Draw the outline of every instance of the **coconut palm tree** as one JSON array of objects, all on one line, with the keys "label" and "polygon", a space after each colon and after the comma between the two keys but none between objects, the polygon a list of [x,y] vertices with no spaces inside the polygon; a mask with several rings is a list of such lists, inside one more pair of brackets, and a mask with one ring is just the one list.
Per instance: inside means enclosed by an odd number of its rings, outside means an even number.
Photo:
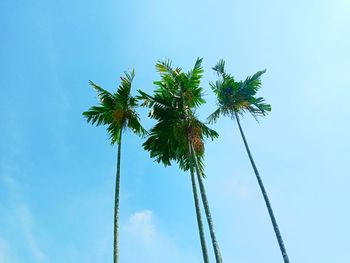
[{"label": "coconut palm tree", "polygon": [[143,145],[146,150],[150,152],[150,156],[166,166],[171,164],[172,161],[177,162],[182,170],[186,171],[190,171],[198,226],[203,256],[204,262],[209,262],[208,254],[205,242],[204,229],[199,204],[197,187],[194,174],[196,170],[201,195],[207,218],[216,260],[216,262],[222,262],[219,248],[215,233],[208,202],[202,178],[204,175],[203,159],[204,155],[204,139],[207,138],[215,139],[218,135],[215,131],[209,128],[197,118],[195,111],[199,106],[205,103],[202,97],[202,90],[200,83],[203,71],[201,64],[203,59],[197,59],[193,69],[186,73],[180,68],[173,69],[169,60],[157,63],[156,68],[161,76],[161,80],[153,82],[157,87],[153,96],[151,96],[139,90],[140,96],[144,102],[143,104],[151,108],[149,116],[157,121],[154,127],[151,129],[147,139]]},{"label": "coconut palm tree", "polygon": [[252,156],[245,136],[242,129],[240,121],[240,116],[242,116],[246,113],[250,113],[257,121],[258,117],[264,116],[271,111],[271,106],[265,102],[264,98],[255,96],[261,85],[261,81],[260,79],[261,75],[265,73],[265,70],[259,71],[252,76],[247,77],[244,81],[236,81],[233,76],[226,73],[225,68],[225,61],[221,59],[213,69],[218,74],[219,78],[215,83],[210,83],[211,88],[217,97],[217,102],[218,108],[208,117],[208,121],[214,124],[221,115],[230,117],[237,122],[247,153],[253,168],[265,201],[279,245],[285,263],[289,263],[289,260],[280,231],[275,218],[269,199],[261,178]]},{"label": "coconut palm tree", "polygon": [[131,96],[131,87],[134,76],[134,69],[130,73],[125,71],[125,76],[121,76],[121,83],[117,91],[112,94],[91,81],[89,83],[96,92],[98,93],[99,105],[91,107],[88,111],[83,112],[83,116],[87,119],[87,122],[97,126],[103,125],[107,125],[107,131],[110,137],[111,144],[114,145],[116,142],[118,146],[117,155],[117,165],[115,191],[114,216],[114,246],[113,253],[114,263],[118,263],[119,254],[118,247],[119,243],[118,239],[119,217],[119,203],[120,181],[120,167],[121,153],[122,135],[124,131],[129,130],[140,136],[146,135],[146,130],[141,126],[139,116],[135,109],[137,105],[137,101],[135,97]]}]

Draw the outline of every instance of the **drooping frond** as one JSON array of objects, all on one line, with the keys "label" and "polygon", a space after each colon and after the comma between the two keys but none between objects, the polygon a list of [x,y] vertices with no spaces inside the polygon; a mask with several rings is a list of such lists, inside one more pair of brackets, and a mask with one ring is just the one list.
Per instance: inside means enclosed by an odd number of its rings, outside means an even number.
[{"label": "drooping frond", "polygon": [[121,129],[122,127],[116,123],[110,123],[106,129],[108,134],[109,134],[110,142],[112,145],[116,143],[117,141],[118,143],[120,139],[120,135]]},{"label": "drooping frond", "polygon": [[219,108],[215,110],[207,119],[210,124],[216,123],[216,121],[217,121],[221,114],[221,108]]},{"label": "drooping frond", "polygon": [[146,130],[141,126],[140,121],[139,115],[134,111],[130,111],[130,114],[128,114],[128,121],[127,125],[130,130],[131,130],[136,134],[141,137],[142,137],[146,136],[147,132],[147,130]]},{"label": "drooping frond", "polygon": [[213,140],[219,137],[219,134],[214,130],[210,128],[202,122],[195,118],[194,121],[194,125],[199,128],[201,133],[201,137],[202,139],[207,138],[211,138],[209,139]]},{"label": "drooping frond", "polygon": [[155,158],[157,162],[162,162],[166,166],[171,164],[171,160],[175,160],[177,153],[176,151],[180,149],[179,146],[179,141],[174,139],[180,134],[175,132],[181,132],[181,130],[177,128],[179,124],[174,121],[170,120],[163,121],[157,122],[155,126],[151,128],[148,135],[146,140],[143,145],[145,150],[149,151],[151,158]]},{"label": "drooping frond", "polygon": [[[202,177],[206,177],[205,174],[204,156],[205,155],[198,155],[197,153],[197,161],[199,170]],[[178,163],[179,163],[179,167],[184,171],[186,171],[190,170],[190,157],[181,159],[180,160]]]}]

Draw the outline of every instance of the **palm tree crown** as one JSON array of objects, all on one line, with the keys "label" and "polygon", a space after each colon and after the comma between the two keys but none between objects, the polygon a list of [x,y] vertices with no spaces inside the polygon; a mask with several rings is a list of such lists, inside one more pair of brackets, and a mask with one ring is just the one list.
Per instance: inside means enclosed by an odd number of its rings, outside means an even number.
[{"label": "palm tree crown", "polygon": [[149,116],[157,121],[156,125],[151,129],[148,137],[143,146],[157,162],[161,162],[165,165],[171,165],[171,161],[175,161],[179,163],[181,169],[186,171],[190,169],[189,146],[189,142],[193,143],[196,155],[198,159],[201,172],[204,176],[203,162],[204,152],[204,139],[209,138],[213,139],[219,136],[216,132],[208,127],[197,118],[195,112],[196,108],[205,103],[203,96],[203,90],[200,86],[200,80],[202,76],[203,70],[201,66],[202,59],[197,59],[193,69],[186,73],[180,68],[173,69],[169,60],[157,63],[156,68],[161,76],[161,80],[153,82],[157,87],[153,96],[151,96],[140,90],[140,97],[144,102],[142,104],[151,108]]},{"label": "palm tree crown", "polygon": [[137,99],[131,95],[131,86],[134,75],[134,69],[130,73],[125,71],[125,76],[121,76],[121,83],[117,91],[112,94],[91,81],[89,83],[98,94],[99,104],[98,106],[93,106],[87,111],[83,112],[83,116],[87,118],[87,122],[97,126],[104,125],[108,125],[107,130],[111,140],[111,144],[114,144],[120,140],[121,131],[128,128],[138,135],[143,136],[148,132],[141,126],[139,116],[135,109],[137,105]]},{"label": "palm tree crown", "polygon": [[260,116],[264,116],[271,111],[271,106],[265,103],[265,100],[261,97],[257,97],[255,96],[261,85],[260,76],[266,72],[266,70],[259,71],[252,76],[247,77],[244,81],[236,81],[233,76],[226,73],[225,68],[225,61],[221,59],[213,69],[217,73],[220,78],[214,83],[210,83],[210,85],[217,98],[218,109],[210,115],[208,119],[210,123],[216,122],[220,115],[228,116],[235,120],[235,114],[243,115],[245,112],[249,112],[256,119]]}]

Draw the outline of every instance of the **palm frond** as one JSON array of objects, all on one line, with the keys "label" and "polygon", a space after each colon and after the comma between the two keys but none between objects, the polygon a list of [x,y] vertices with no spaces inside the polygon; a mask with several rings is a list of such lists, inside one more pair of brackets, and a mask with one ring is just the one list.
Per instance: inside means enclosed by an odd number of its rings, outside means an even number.
[{"label": "palm frond", "polygon": [[140,119],[138,115],[135,111],[132,111],[130,115],[129,113],[128,120],[128,125],[127,123],[128,128],[132,130],[133,132],[141,137],[142,137],[146,136],[148,132],[142,126],[140,122]]},{"label": "palm frond", "polygon": [[190,83],[195,86],[199,86],[200,82],[200,80],[202,77],[204,71],[202,67],[202,64],[203,58],[197,58],[197,59],[194,66],[192,70],[190,70],[187,76],[187,79],[188,77]]},{"label": "palm frond", "polygon": [[164,74],[168,74],[173,77],[174,77],[180,73],[182,71],[181,68],[178,67],[175,69],[172,68],[172,61],[168,59],[167,59],[163,61],[158,61],[156,64],[156,69],[159,73]]},{"label": "palm frond", "polygon": [[107,133],[109,134],[111,145],[114,145],[115,143],[120,141],[120,134],[122,127],[117,123],[110,123],[107,128]]},{"label": "palm frond", "polygon": [[267,70],[262,70],[257,72],[252,76],[248,76],[242,84],[242,89],[246,91],[250,96],[254,96],[257,92],[261,86],[261,75],[265,73],[266,71]]},{"label": "palm frond", "polygon": [[219,76],[221,76],[225,74],[225,61],[222,59],[220,59],[216,65],[212,68]]},{"label": "palm frond", "polygon": [[94,81],[89,80],[89,85],[97,92],[98,96],[100,102],[107,105],[111,107],[114,103],[114,99],[112,94],[107,91],[93,82]]},{"label": "palm frond", "polygon": [[[183,158],[178,161],[179,166],[181,170],[185,171],[189,171],[190,169],[190,161],[191,163],[190,157],[186,158]],[[205,174],[204,169],[205,171],[204,160],[204,155],[198,155],[197,153],[197,161],[199,170],[202,177],[204,178],[206,177]]]},{"label": "palm frond", "polygon": [[217,121],[221,114],[221,108],[219,108],[215,110],[212,114],[208,116],[207,121],[211,124],[215,123]]},{"label": "palm frond", "polygon": [[200,121],[196,118],[195,121],[195,125],[200,128],[201,132],[201,138],[211,138],[209,139],[213,140],[219,137],[219,134],[214,130],[210,128],[202,122]]},{"label": "palm frond", "polygon": [[83,112],[83,116],[87,119],[87,122],[97,126],[104,125],[105,125],[111,122],[111,113],[112,113],[111,109],[103,105],[99,105],[101,106],[93,106],[87,111]]},{"label": "palm frond", "polygon": [[130,72],[124,71],[124,76],[122,76],[120,77],[121,81],[121,83],[116,93],[114,94],[116,102],[119,106],[125,109],[130,106],[129,104],[129,100],[131,96],[130,94],[131,90],[132,82],[134,78],[135,74],[134,70],[133,70]]}]

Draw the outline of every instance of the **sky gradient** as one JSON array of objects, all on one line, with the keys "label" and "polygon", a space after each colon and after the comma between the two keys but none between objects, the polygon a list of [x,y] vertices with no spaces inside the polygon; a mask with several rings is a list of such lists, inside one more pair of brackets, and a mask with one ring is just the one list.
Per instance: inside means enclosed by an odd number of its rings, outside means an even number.
[{"label": "sky gradient", "polygon": [[[115,91],[124,70],[136,68],[133,94],[140,88],[148,92],[154,89],[153,81],[159,78],[154,66],[157,61],[170,57],[175,65],[188,71],[198,57],[203,57],[204,74],[202,85],[205,90],[207,103],[197,112],[203,121],[215,108],[215,99],[207,83],[217,78],[211,68],[221,58],[225,59],[228,72],[240,79],[266,68],[260,93],[272,106],[272,113],[258,123],[247,115],[241,122],[269,195],[291,262],[330,263],[344,262],[349,256],[350,247],[349,176],[350,149],[348,115],[350,60],[350,2],[346,0],[276,1],[182,1],[170,2],[157,0],[139,1],[52,1],[48,0],[20,1],[1,0],[0,5],[0,114],[0,263],[73,263],[80,262],[99,263],[112,262],[113,224],[113,207],[116,155],[116,148],[110,145],[104,128],[94,128],[83,119],[82,112],[97,103],[96,93],[87,85],[90,79],[110,91]],[[151,160],[141,147],[142,140],[128,132],[123,139],[121,181],[121,223],[120,254],[122,263],[202,262],[189,175],[179,171],[177,165],[165,168]],[[212,127],[219,132],[221,138],[206,143],[206,187],[223,259],[228,263],[281,263],[282,259],[266,208],[236,125],[232,120],[222,118]],[[147,118],[147,110],[139,109],[145,127],[150,128],[153,122]],[[211,247],[207,234],[207,245]]]}]

